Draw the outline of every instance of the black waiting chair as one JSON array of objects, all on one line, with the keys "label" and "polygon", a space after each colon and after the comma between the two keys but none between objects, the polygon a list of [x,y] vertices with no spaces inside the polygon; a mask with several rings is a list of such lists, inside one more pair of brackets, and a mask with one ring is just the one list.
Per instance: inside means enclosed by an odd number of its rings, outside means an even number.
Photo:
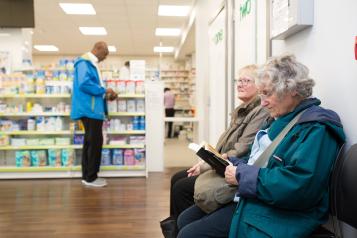
[{"label": "black waiting chair", "polygon": [[343,236],[339,222],[343,222],[357,229],[357,189],[356,185],[357,181],[357,144],[355,144],[350,147],[346,153],[342,153],[341,150],[337,159],[331,176],[330,193],[330,210],[334,226],[334,233],[328,231],[327,229],[320,227],[316,230],[313,233],[309,238],[338,238]]}]

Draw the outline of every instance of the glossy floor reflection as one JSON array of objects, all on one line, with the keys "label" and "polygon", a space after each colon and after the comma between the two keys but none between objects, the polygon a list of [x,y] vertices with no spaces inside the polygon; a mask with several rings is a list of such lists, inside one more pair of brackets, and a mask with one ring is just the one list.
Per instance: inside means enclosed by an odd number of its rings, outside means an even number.
[{"label": "glossy floor reflection", "polygon": [[125,238],[138,237],[162,237],[159,222],[169,214],[169,191],[170,175],[179,169],[173,168],[161,173],[150,173],[148,179],[142,178],[114,178],[108,179],[109,186],[104,188],[88,188],[83,186],[79,179],[23,180],[10,180],[0,181],[0,238],[31,237],[41,238],[48,237],[64,237],[73,238],[82,237],[89,238],[121,237]]}]

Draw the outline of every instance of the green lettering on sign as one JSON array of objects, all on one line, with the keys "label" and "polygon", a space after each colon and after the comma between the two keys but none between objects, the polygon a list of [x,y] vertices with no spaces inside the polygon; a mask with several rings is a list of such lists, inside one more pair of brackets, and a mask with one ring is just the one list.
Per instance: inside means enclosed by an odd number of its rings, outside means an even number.
[{"label": "green lettering on sign", "polygon": [[223,29],[220,29],[214,36],[212,40],[213,40],[213,41],[216,45],[223,40]]},{"label": "green lettering on sign", "polygon": [[247,16],[249,13],[250,15],[251,9],[251,0],[244,0],[246,1],[242,4],[244,5],[240,5],[240,20],[241,20]]}]

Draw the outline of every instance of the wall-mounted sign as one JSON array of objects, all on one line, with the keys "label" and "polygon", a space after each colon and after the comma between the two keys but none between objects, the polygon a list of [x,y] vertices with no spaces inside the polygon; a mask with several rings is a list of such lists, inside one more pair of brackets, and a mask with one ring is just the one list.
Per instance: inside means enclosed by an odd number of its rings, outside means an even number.
[{"label": "wall-mounted sign", "polygon": [[314,7],[314,0],[270,0],[271,6],[271,39],[284,39],[291,35],[296,33],[308,27],[313,25]]}]

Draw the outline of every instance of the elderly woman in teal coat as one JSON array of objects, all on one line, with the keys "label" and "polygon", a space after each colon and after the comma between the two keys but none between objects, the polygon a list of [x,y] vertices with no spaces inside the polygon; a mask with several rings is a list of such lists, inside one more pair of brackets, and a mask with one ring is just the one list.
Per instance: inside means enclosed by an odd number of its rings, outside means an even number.
[{"label": "elderly woman in teal coat", "polygon": [[[236,195],[238,204],[232,220],[229,236],[231,238],[303,238],[308,237],[316,227],[327,221],[329,200],[328,191],[329,177],[340,147],[345,142],[345,137],[339,116],[335,112],[321,107],[318,99],[311,97],[314,81],[309,78],[307,67],[296,61],[295,56],[287,55],[270,59],[262,69],[259,76],[258,86],[263,106],[268,109],[274,120],[268,127],[258,132],[254,141],[251,154],[247,163],[237,159],[235,164],[227,167],[225,177],[228,183],[238,185],[238,189]],[[305,109],[295,126],[287,134],[274,151],[265,168],[258,168],[251,163],[264,151],[280,132],[293,118]]]}]

